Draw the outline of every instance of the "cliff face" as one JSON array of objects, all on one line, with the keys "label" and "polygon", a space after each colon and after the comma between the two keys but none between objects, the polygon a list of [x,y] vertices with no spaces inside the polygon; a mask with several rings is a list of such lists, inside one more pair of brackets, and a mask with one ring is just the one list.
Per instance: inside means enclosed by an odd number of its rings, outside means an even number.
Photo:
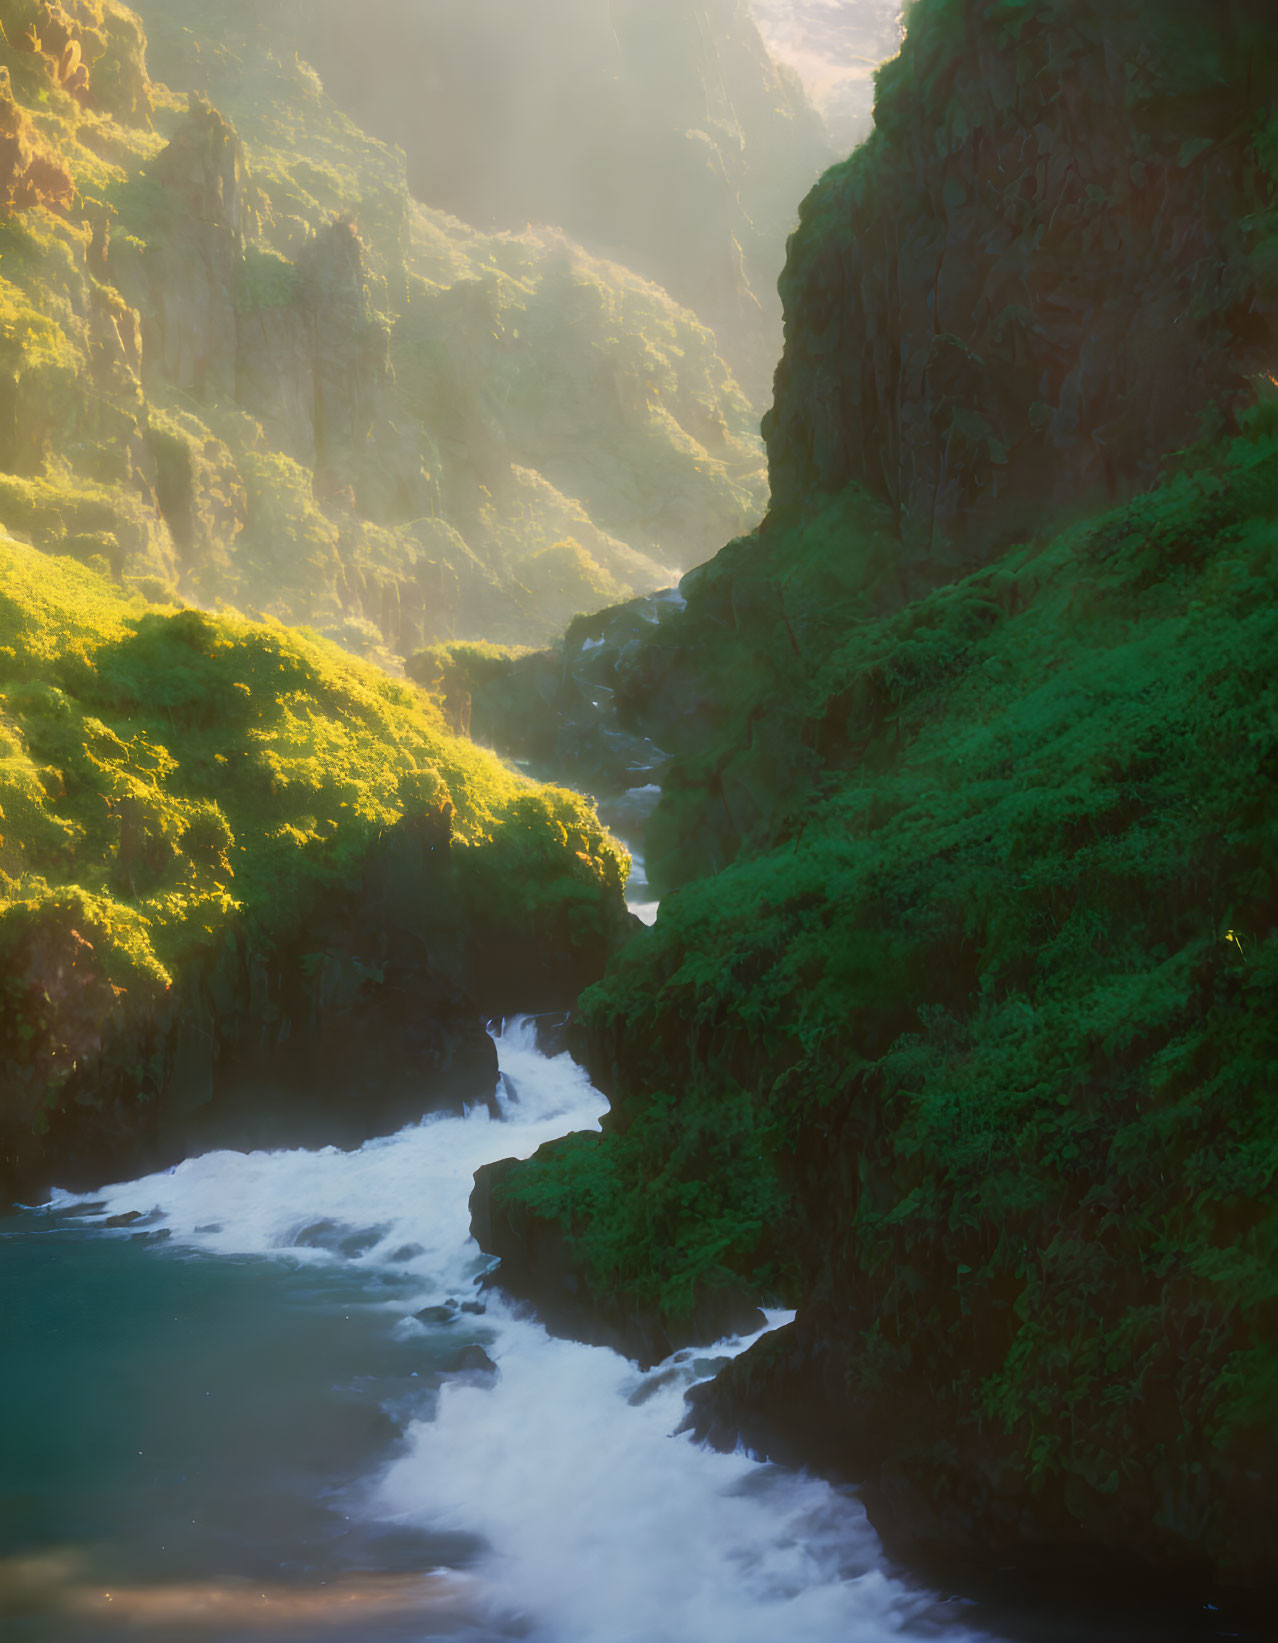
[{"label": "cliff face", "polygon": [[573,613],[656,585],[758,515],[764,486],[751,409],[700,322],[636,273],[601,262],[558,233],[489,236],[410,199],[402,159],[350,124],[288,41],[275,40],[250,8],[155,8],[155,41],[124,6],[8,1],[0,10],[0,200],[0,524],[37,545],[102,563],[132,584],[302,621],[383,662],[457,633],[543,642]]},{"label": "cliff face", "polygon": [[[584,1057],[614,1104],[597,1147],[554,1144],[492,1186],[517,1267],[531,1248],[566,1249],[603,1314],[642,1307],[678,1325],[715,1286],[790,1300],[798,1319],[734,1362],[691,1411],[699,1434],[855,1477],[894,1550],[956,1568],[1086,1571],[1109,1567],[1214,1600],[1213,1583],[1272,1595],[1273,1566],[1258,1523],[1278,1481],[1274,1116],[1267,1098],[1278,909],[1272,840],[1278,467],[1270,281],[1278,218],[1274,35],[1263,6],[920,3],[901,60],[885,73],[876,138],[812,196],[790,253],[786,350],[769,437],[776,507],[765,526],[683,580],[684,609],[593,658],[619,726],[673,751],[645,852],[663,908],[583,1001]],[[995,326],[1013,269],[1031,286],[1001,350]],[[1034,119],[1019,133],[1029,171],[1007,150],[1018,102]],[[1077,147],[1079,183],[1055,162]]]},{"label": "cliff face", "polygon": [[398,0],[356,13],[332,0],[295,0],[281,10],[283,23],[343,107],[370,130],[404,148],[415,195],[486,227],[520,231],[528,221],[557,225],[587,246],[653,279],[702,318],[754,400],[762,403],[774,363],[780,312],[774,289],[796,203],[832,155],[820,124],[793,76],[771,59],[743,0],[551,0],[532,12],[491,0],[421,6]]},{"label": "cliff face", "polygon": [[921,585],[979,561],[1041,523],[1122,498],[1152,482],[1166,453],[1187,445],[1250,399],[1249,378],[1271,365],[1278,340],[1278,290],[1267,262],[1255,261],[1268,186],[1248,145],[1256,105],[1246,90],[1264,17],[1255,7],[1172,6],[1154,29],[1146,5],[993,7],[978,3],[919,6],[908,51],[880,72],[875,134],[865,148],[827,175],[808,201],[783,281],[788,337],[766,430],[776,510],[785,518],[856,482],[889,501],[902,539],[904,569]]}]

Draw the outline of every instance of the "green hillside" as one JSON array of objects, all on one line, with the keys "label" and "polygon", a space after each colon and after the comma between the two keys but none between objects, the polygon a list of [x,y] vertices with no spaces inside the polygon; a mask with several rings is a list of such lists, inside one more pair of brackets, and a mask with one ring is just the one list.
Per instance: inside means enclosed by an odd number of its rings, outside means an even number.
[{"label": "green hillside", "polygon": [[[798,1307],[798,1319],[735,1362],[693,1408],[699,1433],[839,1470],[864,1485],[874,1521],[897,1551],[989,1568],[1097,1568],[1270,1589],[1265,1506],[1278,1478],[1278,1135],[1274,1108],[1278,771],[1278,404],[1270,370],[1278,335],[1268,257],[1278,213],[1271,36],[1262,6],[918,3],[903,56],[880,74],[876,136],[807,201],[786,274],[787,351],[767,429],[775,506],[764,526],[682,581],[687,606],[614,660],[618,720],[675,752],[646,846],[661,915],[583,999],[589,1066],[614,1103],[602,1137],[564,1140],[491,1182],[496,1247],[518,1279],[541,1241],[562,1236],[598,1308],[694,1339],[707,1295],[747,1291]],[[975,294],[937,336],[936,290]],[[1015,327],[998,323],[1013,278],[1030,281]],[[987,186],[991,157],[1005,154],[1015,196]],[[1135,183],[1099,189],[1120,153]]]},{"label": "green hillside", "polygon": [[[570,998],[600,966],[625,917],[620,893],[628,863],[579,796],[527,782],[466,741],[449,736],[427,697],[312,633],[128,599],[94,570],[0,539],[0,974],[5,997],[0,1032],[0,1167],[11,1186],[56,1167],[69,1173],[169,1154],[194,1135],[283,1133],[300,1099],[303,1127],[375,1131],[395,1102],[484,1100],[495,1076],[482,1026],[486,1015]],[[374,1082],[351,1064],[373,1049]],[[519,980],[537,953],[537,980]]]}]

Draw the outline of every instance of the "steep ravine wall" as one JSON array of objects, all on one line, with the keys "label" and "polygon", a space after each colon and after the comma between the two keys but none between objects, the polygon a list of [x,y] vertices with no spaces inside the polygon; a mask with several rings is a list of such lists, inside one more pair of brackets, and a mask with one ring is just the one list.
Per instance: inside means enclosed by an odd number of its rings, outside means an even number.
[{"label": "steep ravine wall", "polygon": [[1250,377],[1272,366],[1278,342],[1278,273],[1263,240],[1269,175],[1254,164],[1258,92],[1238,94],[1273,54],[1263,5],[1237,0],[1218,5],[1176,0],[1152,23],[1147,4],[989,4],[987,0],[921,0],[912,17],[908,48],[880,72],[874,136],[849,161],[829,172],[807,201],[781,286],[789,321],[773,409],[766,423],[774,511],[784,519],[813,509],[856,481],[890,502],[902,541],[906,591],[952,575],[1051,520],[1118,501],[1154,481],[1166,453],[1191,444],[1251,398]]},{"label": "steep ravine wall", "polygon": [[270,8],[161,5],[141,16],[113,0],[0,2],[0,526],[34,545],[104,564],[133,588],[302,622],[391,667],[421,645],[458,635],[543,643],[577,613],[657,585],[760,515],[765,497],[757,417],[702,321],[639,273],[591,255],[553,226],[488,234],[411,198],[403,156],[362,131],[336,105]]},{"label": "steep ravine wall", "polygon": [[519,231],[526,223],[558,225],[586,246],[655,280],[707,324],[754,402],[763,405],[775,360],[781,313],[774,288],[798,201],[834,153],[794,74],[770,57],[744,0],[542,0],[535,13],[494,0],[443,0],[425,8],[405,0],[385,0],[357,14],[335,0],[289,0],[278,15],[300,53],[316,64],[334,97],[367,129],[405,149],[410,184],[419,199],[484,227]]},{"label": "steep ravine wall", "polygon": [[787,345],[768,433],[775,507],[763,528],[682,581],[686,608],[591,659],[623,725],[674,753],[649,833],[649,866],[668,893],[653,933],[636,938],[583,1001],[584,1059],[614,1103],[598,1145],[557,1144],[487,1185],[516,1268],[553,1246],[582,1301],[687,1322],[707,1285],[797,1302],[798,1321],[741,1357],[691,1411],[700,1435],[831,1468],[864,1483],[874,1519],[899,1554],[961,1570],[1113,1571],[1198,1601],[1275,1595],[1263,1504],[1278,1489],[1276,1141],[1269,1089],[1278,916],[1273,840],[1278,451],[1273,317],[1278,171],[1272,116],[1278,57],[1264,6],[1130,3],[1108,7],[918,0],[902,57],[883,74],[876,136],[806,204],[786,275]]}]

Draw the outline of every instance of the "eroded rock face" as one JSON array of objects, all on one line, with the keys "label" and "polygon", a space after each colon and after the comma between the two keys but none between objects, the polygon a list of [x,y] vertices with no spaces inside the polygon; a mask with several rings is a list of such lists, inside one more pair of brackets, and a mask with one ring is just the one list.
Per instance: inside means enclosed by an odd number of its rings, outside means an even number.
[{"label": "eroded rock face", "polygon": [[1247,220],[1272,187],[1251,146],[1251,128],[1225,90],[1182,90],[1179,53],[1244,50],[1227,13],[1260,15],[1252,5],[1218,9],[1222,26],[1196,48],[1188,25],[1152,28],[1145,0],[1113,5],[1021,7],[1012,23],[984,5],[918,6],[903,55],[881,73],[876,135],[856,157],[829,173],[807,200],[781,287],[789,321],[774,408],[765,422],[776,511],[793,516],[855,480],[892,503],[900,528],[905,569],[925,585],[984,558],[1047,517],[1122,498],[1153,481],[1166,453],[1195,441],[1213,413],[1226,416],[1249,397],[1248,376],[1272,365],[1278,345],[1278,289],[1265,290],[1248,258]]},{"label": "eroded rock face", "polygon": [[186,119],[154,163],[151,174],[161,191],[169,231],[153,237],[145,260],[144,355],[148,378],[157,376],[186,391],[233,394],[237,330],[235,293],[236,275],[253,218],[243,149],[231,125],[204,98],[192,95]]},{"label": "eroded rock face", "polygon": [[74,187],[69,173],[57,157],[49,152],[40,141],[32,123],[14,100],[9,69],[0,65],[0,213],[6,216],[12,212],[42,205],[66,205],[73,197]]},{"label": "eroded rock face", "polygon": [[722,350],[753,397],[762,399],[774,359],[778,311],[774,287],[795,204],[830,155],[827,137],[794,76],[773,61],[743,0],[547,0],[534,13],[491,0],[452,0],[426,7],[399,0],[356,12],[338,0],[294,0],[285,14],[298,49],[316,64],[333,95],[369,129],[405,148],[414,193],[473,222],[519,230],[530,220],[553,225],[659,282],[714,330]]},{"label": "eroded rock face", "polygon": [[[259,418],[270,435],[289,456],[315,470],[317,491],[331,496],[361,480],[359,460],[390,415],[392,382],[387,329],[370,315],[362,241],[352,222],[337,220],[301,248],[295,266],[264,252],[245,257],[267,204],[251,178],[239,136],[224,116],[201,96],[192,94],[189,113],[151,168],[160,223],[143,256],[108,253],[108,266],[143,309],[145,375],[206,397],[225,397]],[[428,498],[409,498],[423,507]]]},{"label": "eroded rock face", "polygon": [[[369,518],[385,512],[363,476],[374,443],[388,434],[393,405],[388,332],[369,313],[363,245],[353,224],[338,220],[301,248],[295,267],[268,256],[249,263],[242,274],[237,319],[235,364],[237,402],[260,419],[273,440],[294,459],[315,470],[316,494],[331,499],[347,489]],[[430,494],[404,495],[392,488],[393,501],[406,512],[428,505]],[[415,451],[415,467],[420,481],[421,456]]]}]

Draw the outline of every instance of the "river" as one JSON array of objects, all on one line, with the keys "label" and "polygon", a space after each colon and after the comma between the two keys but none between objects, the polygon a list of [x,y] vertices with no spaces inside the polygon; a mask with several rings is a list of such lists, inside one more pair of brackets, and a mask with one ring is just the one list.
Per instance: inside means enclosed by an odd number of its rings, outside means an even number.
[{"label": "river", "polygon": [[969,1635],[956,1611],[889,1572],[853,1492],[675,1438],[685,1389],[744,1343],[679,1353],[646,1377],[612,1351],[550,1338],[534,1320],[476,1283],[490,1264],[469,1237],[467,1201],[475,1168],[574,1129],[595,1128],[606,1104],[568,1057],[544,1058],[526,1021],[500,1035],[501,1115],[437,1116],[352,1152],[213,1153],[79,1201],[57,1192],[49,1205],[0,1222],[5,1328],[1,1390],[12,1433],[0,1481],[0,1614],[14,1643],[114,1643],[128,1639],[313,1639],[520,1638],[535,1643],[822,1643]]},{"label": "river", "polygon": [[[216,1152],[80,1199],[66,1193],[0,1221],[0,1393],[7,1431],[0,1457],[0,1630],[8,1643],[356,1643],[520,1639],[527,1643],[972,1643],[995,1635],[1043,1643],[1138,1643],[1223,1635],[1211,1626],[1071,1618],[1035,1603],[1028,1614],[930,1593],[888,1565],[854,1490],[698,1446],[677,1433],[687,1389],[749,1343],[738,1339],[679,1353],[646,1375],[611,1350],[551,1338],[529,1313],[481,1285],[491,1263],[470,1238],[468,1200],[475,1169],[574,1130],[597,1129],[608,1104],[569,1057],[541,1054],[532,1023],[517,1019],[496,1034],[502,1077],[495,1108],[433,1117],[353,1151]],[[637,842],[659,791],[647,786],[612,802],[610,824]],[[658,912],[636,853],[630,908],[648,924]]]}]

